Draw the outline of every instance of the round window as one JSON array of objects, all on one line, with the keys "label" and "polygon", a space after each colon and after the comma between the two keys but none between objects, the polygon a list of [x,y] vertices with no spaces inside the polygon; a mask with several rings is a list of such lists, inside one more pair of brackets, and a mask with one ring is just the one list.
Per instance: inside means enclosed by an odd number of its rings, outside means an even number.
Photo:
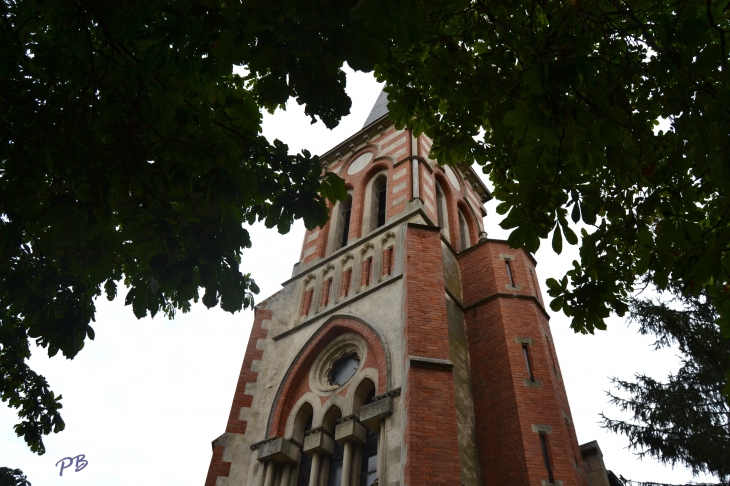
[{"label": "round window", "polygon": [[333,363],[332,368],[328,376],[330,385],[339,387],[349,380],[355,373],[359,367],[360,361],[356,354],[349,354],[342,357]]},{"label": "round window", "polygon": [[361,363],[367,362],[367,344],[361,336],[353,333],[348,333],[339,336],[332,340],[322,351],[314,362],[310,371],[310,385],[312,389],[327,393],[332,393],[345,384],[359,371]]}]

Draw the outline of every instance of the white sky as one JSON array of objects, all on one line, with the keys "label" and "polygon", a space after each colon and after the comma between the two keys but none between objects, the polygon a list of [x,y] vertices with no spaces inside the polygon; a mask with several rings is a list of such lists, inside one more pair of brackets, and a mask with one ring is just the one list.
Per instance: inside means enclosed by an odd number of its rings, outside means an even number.
[{"label": "white sky", "polygon": [[[137,321],[130,308],[123,306],[123,295],[111,304],[103,298],[97,302],[96,336],[72,362],[60,356],[49,359],[44,350],[37,350],[30,362],[32,368],[47,377],[52,389],[63,396],[65,431],[45,438],[47,453],[41,457],[30,452],[11,427],[18,421],[14,411],[0,404],[0,466],[22,468],[34,486],[137,485],[203,486],[211,455],[211,441],[223,434],[253,319],[252,311],[230,315],[217,308],[209,311],[201,304],[172,321],[160,316]],[[621,416],[605,395],[611,375],[629,380],[636,371],[661,379],[678,368],[678,359],[672,351],[652,351],[651,339],[639,336],[615,315],[610,320],[608,331],[586,336],[573,334],[566,316],[549,311],[553,317],[550,322],[580,444],[598,439],[607,468],[635,480],[681,483],[693,479],[687,469],[666,467],[651,459],[640,460],[626,449],[628,440],[599,428],[599,411],[614,417]],[[295,152],[305,148],[319,155],[359,130],[382,88],[370,74],[348,72],[348,92],[353,100],[352,112],[333,132],[326,129],[321,122],[312,126],[300,106],[291,103],[288,111],[265,116],[264,133],[269,139],[280,138]],[[244,252],[243,269],[252,273],[261,289],[257,302],[279,290],[281,283],[290,277],[292,266],[299,258],[304,229],[300,222],[286,236],[258,225],[251,228],[253,248]],[[577,256],[577,248],[568,246],[560,256],[554,254],[546,241],[536,255],[538,275],[544,292],[547,277],[560,278]],[[491,238],[506,238],[494,201],[487,204],[486,227]],[[85,454],[89,466],[77,473],[70,468],[60,477],[56,464],[60,459]]]}]

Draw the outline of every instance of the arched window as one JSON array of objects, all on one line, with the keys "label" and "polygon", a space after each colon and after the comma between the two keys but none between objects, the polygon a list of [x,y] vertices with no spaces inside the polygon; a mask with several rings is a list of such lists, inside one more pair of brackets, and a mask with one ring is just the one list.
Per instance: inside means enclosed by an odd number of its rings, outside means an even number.
[{"label": "arched window", "polygon": [[372,402],[372,398],[375,394],[375,383],[369,378],[364,378],[358,385],[353,398],[353,413],[359,416],[361,407],[366,404]]},{"label": "arched window", "polygon": [[[312,428],[313,408],[309,403],[305,403],[298,412],[295,418],[292,435],[292,439],[297,441],[300,445],[304,443],[305,432]],[[309,486],[311,471],[311,457],[307,454],[301,454],[301,457],[296,486]]]},{"label": "arched window", "polygon": [[377,176],[372,185],[371,200],[371,213],[370,211],[371,220],[370,231],[374,230],[384,225],[386,220],[387,182],[387,174],[382,174]]},{"label": "arched window", "polygon": [[[366,441],[362,448],[361,462],[359,486],[371,486],[378,477],[378,434],[367,428]],[[374,384],[372,388],[365,398],[363,405],[374,402],[375,392]],[[367,386],[364,382],[358,390],[358,393]]]},{"label": "arched window", "polygon": [[437,180],[435,184],[436,188],[437,224],[441,228],[441,232],[446,238],[448,240],[450,236],[449,229],[447,202],[440,184]]},{"label": "arched window", "polygon": [[471,245],[469,234],[469,230],[467,222],[465,217],[460,208],[458,211],[459,224],[460,234],[460,252],[470,247]]},{"label": "arched window", "polygon": [[[336,442],[334,444],[334,451],[332,455],[329,459],[329,470],[327,478],[327,486],[342,486],[342,475],[344,452],[344,447],[340,443]],[[334,435],[336,423],[337,419],[341,418],[342,414],[340,408],[333,404],[324,416],[322,426],[332,434]]]},{"label": "arched window", "polygon": [[341,248],[347,245],[350,227],[352,203],[352,195],[348,193],[347,199],[339,204],[339,208],[337,216],[336,225],[337,230],[335,234],[336,242],[337,245],[335,249]]}]

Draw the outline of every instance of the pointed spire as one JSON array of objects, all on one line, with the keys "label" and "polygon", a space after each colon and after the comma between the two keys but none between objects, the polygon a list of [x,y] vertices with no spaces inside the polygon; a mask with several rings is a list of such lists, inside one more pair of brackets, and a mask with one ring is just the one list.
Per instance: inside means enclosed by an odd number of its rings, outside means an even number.
[{"label": "pointed spire", "polygon": [[387,93],[383,90],[378,97],[372,109],[363,126],[363,129],[369,125],[389,112],[387,105],[388,101],[387,97]]}]

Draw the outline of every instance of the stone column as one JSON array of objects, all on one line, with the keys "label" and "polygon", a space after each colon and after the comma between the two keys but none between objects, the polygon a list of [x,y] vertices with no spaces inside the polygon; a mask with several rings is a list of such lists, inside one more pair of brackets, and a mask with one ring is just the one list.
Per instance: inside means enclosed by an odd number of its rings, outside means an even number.
[{"label": "stone column", "polygon": [[354,415],[352,415],[339,419],[342,421],[335,426],[335,440],[344,446],[342,478],[342,486],[351,486],[353,456],[355,449],[355,445],[359,444],[361,445],[366,442],[366,428],[362,426]]},{"label": "stone column", "polygon": [[[264,486],[273,486],[276,481],[277,465],[281,462],[283,470],[281,474],[286,474],[291,469],[290,465],[294,464],[298,464],[301,456],[301,451],[295,444],[287,439],[275,437],[261,443],[258,449],[258,460],[265,464],[264,481]],[[284,484],[281,480],[280,483]]]},{"label": "stone column", "polygon": [[322,462],[320,474],[320,484],[317,486],[327,486],[329,479],[329,472],[331,460],[331,455],[323,454],[321,463]]},{"label": "stone column", "polygon": [[362,454],[363,446],[359,444],[355,444],[353,448],[353,454],[351,480],[351,486],[358,486],[360,483],[360,473],[362,465]]},{"label": "stone column", "polygon": [[377,462],[378,480],[382,479],[382,482],[385,486],[386,451],[387,444],[386,443],[386,429],[385,424],[386,420],[383,418],[380,424],[380,429],[378,433],[378,451]]},{"label": "stone column", "polygon": [[265,467],[265,473],[264,486],[273,486],[275,473],[276,473],[276,463],[272,461],[267,461]]},{"label": "stone column", "polygon": [[320,467],[321,463],[320,459],[322,454],[318,451],[315,451],[312,456],[311,468],[310,475],[310,481],[309,486],[319,486]]},{"label": "stone column", "polygon": [[350,486],[350,482],[352,473],[352,469],[354,445],[352,441],[347,441],[344,443],[343,462],[342,477],[341,486]]},{"label": "stone column", "polygon": [[420,169],[418,160],[414,158],[412,161],[412,199],[420,199],[420,179],[419,175]]},{"label": "stone column", "polygon": [[281,478],[280,486],[289,486],[290,481],[291,473],[295,466],[294,465],[284,464],[283,467]]},{"label": "stone column", "polygon": [[326,474],[321,474],[325,467],[329,468],[329,457],[334,453],[334,440],[322,426],[308,431],[305,437],[303,451],[312,456],[312,462],[310,478],[310,486],[320,486]]}]

